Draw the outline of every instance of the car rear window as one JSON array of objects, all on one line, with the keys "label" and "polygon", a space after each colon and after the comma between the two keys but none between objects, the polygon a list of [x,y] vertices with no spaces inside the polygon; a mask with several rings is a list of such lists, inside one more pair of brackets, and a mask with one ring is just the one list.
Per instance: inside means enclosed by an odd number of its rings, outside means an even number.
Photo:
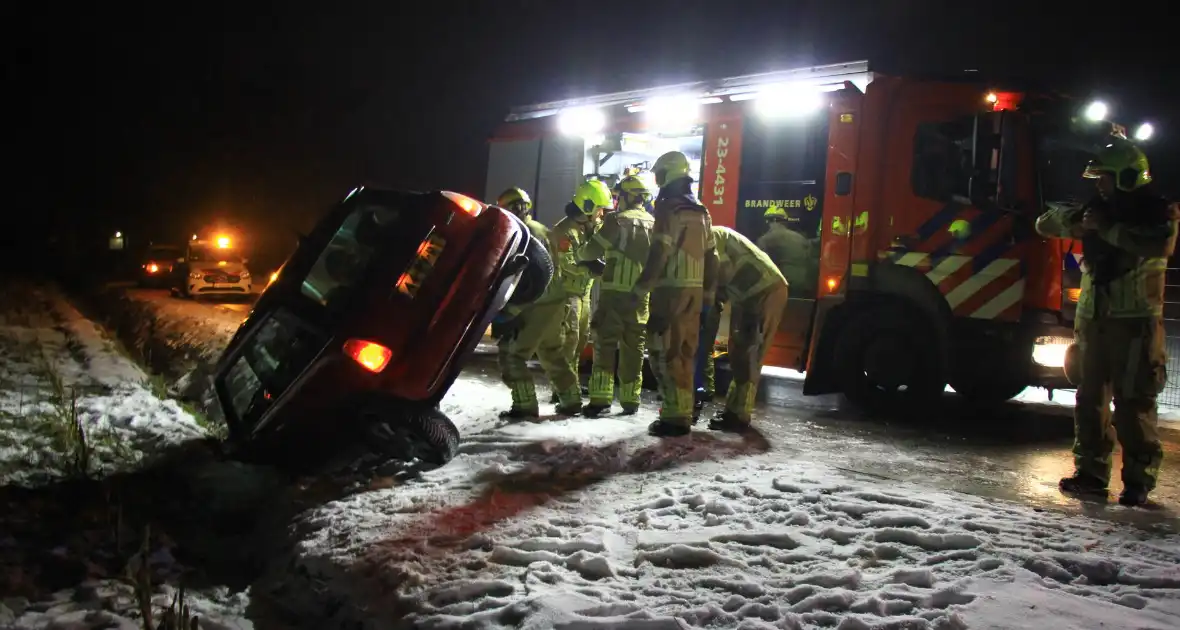
[{"label": "car rear window", "polygon": [[360,206],[346,217],[321,254],[302,283],[301,294],[328,308],[346,299],[346,294],[360,283],[382,240],[392,233],[401,220],[401,211],[385,205],[368,204]]}]

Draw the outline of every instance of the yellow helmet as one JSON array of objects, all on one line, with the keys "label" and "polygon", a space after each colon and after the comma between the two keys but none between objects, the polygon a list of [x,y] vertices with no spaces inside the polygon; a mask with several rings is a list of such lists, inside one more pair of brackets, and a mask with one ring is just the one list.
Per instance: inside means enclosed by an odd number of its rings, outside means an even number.
[{"label": "yellow helmet", "polygon": [[521,217],[526,216],[532,207],[531,199],[526,191],[518,187],[513,187],[506,190],[498,197],[495,205],[508,210]]},{"label": "yellow helmet", "polygon": [[654,175],[656,183],[661,188],[672,182],[682,178],[690,176],[690,168],[689,161],[686,155],[678,151],[671,151],[660,156],[653,165],[651,170]]},{"label": "yellow helmet", "polygon": [[631,175],[626,177],[620,182],[619,187],[621,198],[621,206],[628,208],[641,207],[650,202],[653,196],[652,188],[648,181],[640,175]]},{"label": "yellow helmet", "polygon": [[770,206],[764,213],[764,219],[768,221],[775,220],[782,220],[784,221],[788,219],[788,214],[784,208],[777,206]]},{"label": "yellow helmet", "polygon": [[1100,151],[1084,170],[1083,177],[1096,179],[1105,173],[1113,176],[1117,188],[1127,192],[1140,188],[1152,181],[1148,160],[1143,152],[1127,140],[1115,139]]},{"label": "yellow helmet", "polygon": [[598,208],[607,208],[613,206],[613,198],[609,187],[602,181],[598,179],[584,181],[578,185],[572,201],[579,211],[586,215],[593,214]]}]

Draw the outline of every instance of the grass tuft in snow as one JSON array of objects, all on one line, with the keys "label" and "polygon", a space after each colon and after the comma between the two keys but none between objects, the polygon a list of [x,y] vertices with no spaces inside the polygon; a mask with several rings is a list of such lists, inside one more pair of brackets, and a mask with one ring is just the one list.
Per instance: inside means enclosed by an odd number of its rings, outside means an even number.
[{"label": "grass tuft in snow", "polygon": [[[79,412],[80,388],[68,385],[49,357],[42,351],[33,366],[34,385],[17,385],[17,403],[15,413],[8,411],[0,415],[0,447],[19,448],[25,452],[15,463],[32,468],[52,470],[68,478],[85,478],[97,471],[99,457],[106,463],[117,466],[134,460],[133,451],[119,435],[111,429],[97,426],[87,429]],[[18,427],[24,430],[16,434],[2,430],[9,427]]]},{"label": "grass tuft in snow", "polygon": [[169,605],[161,611],[159,624],[155,623],[154,598],[155,590],[149,565],[151,533],[150,526],[145,526],[142,542],[138,553],[133,556],[126,566],[123,581],[132,587],[144,630],[199,630],[199,621],[197,616],[193,614],[186,599],[185,587],[182,583],[175,592]]},{"label": "grass tuft in snow", "polygon": [[189,401],[182,398],[176,394],[168,384],[167,379],[159,374],[151,374],[149,378],[149,383],[152,393],[158,398],[162,400],[172,399],[187,413],[193,418],[197,425],[204,429],[211,436],[222,441],[228,438],[228,426],[223,422],[219,422],[209,417]]}]

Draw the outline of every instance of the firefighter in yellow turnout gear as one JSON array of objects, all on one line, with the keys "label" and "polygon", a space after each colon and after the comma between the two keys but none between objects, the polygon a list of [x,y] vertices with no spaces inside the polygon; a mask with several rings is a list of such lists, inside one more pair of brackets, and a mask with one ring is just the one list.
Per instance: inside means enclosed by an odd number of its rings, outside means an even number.
[{"label": "firefighter in yellow turnout gear", "polygon": [[547,331],[541,349],[553,348],[562,358],[573,378],[573,385],[553,385],[558,396],[557,413],[565,415],[580,413],[582,408],[581,389],[577,376],[577,359],[572,355],[577,347],[584,307],[594,273],[601,273],[604,264],[581,262],[578,255],[586,242],[586,231],[612,202],[610,190],[601,180],[590,180],[579,184],[572,201],[565,206],[565,217],[556,224],[549,234],[554,247],[554,262],[558,274],[553,281],[554,297],[559,297],[566,306],[561,322]]},{"label": "firefighter in yellow turnout gear", "polygon": [[[1082,286],[1075,317],[1075,343],[1067,354],[1066,373],[1077,386],[1075,413],[1074,474],[1060,481],[1062,492],[1106,496],[1116,436],[1123,449],[1121,505],[1142,506],[1155,486],[1163,454],[1157,430],[1157,397],[1166,383],[1166,355],[1163,325],[1163,307],[1166,264],[1176,245],[1177,210],[1153,190],[1148,162],[1143,153],[1126,139],[1114,138],[1088,166],[1083,176],[1096,179],[1098,195],[1082,208],[1053,208],[1037,219],[1036,230],[1043,236],[1082,239],[1084,256]],[[1113,399],[1113,419],[1109,409]]]},{"label": "firefighter in yellow turnout gear", "polygon": [[717,279],[717,261],[710,214],[692,193],[689,161],[683,153],[673,151],[660,156],[653,165],[652,170],[660,190],[654,206],[653,236],[649,254],[634,288],[632,302],[637,308],[644,296],[650,296],[647,338],[650,359],[663,397],[658,419],[649,426],[649,433],[659,436],[680,436],[690,433],[693,420],[694,396],[694,363],[699,337],[700,317],[703,309],[712,305]]},{"label": "firefighter in yellow turnout gear", "polygon": [[[768,255],[741,234],[727,227],[714,226],[712,230],[718,258],[717,302],[723,302],[731,309],[728,345],[732,379],[726,396],[725,407],[710,422],[710,429],[744,433],[749,427],[764,358],[774,339],[788,300],[788,282]],[[712,344],[717,330],[713,328],[714,337],[702,339],[702,343]]]},{"label": "firefighter in yellow turnout gear", "polygon": [[651,242],[654,219],[649,212],[652,196],[652,188],[640,177],[632,175],[620,181],[618,211],[606,215],[600,228],[579,254],[583,262],[605,259],[605,268],[599,280],[599,299],[590,324],[594,334],[594,355],[590,386],[590,401],[584,410],[586,416],[596,416],[609,409],[613,402],[617,351],[618,395],[624,414],[634,414],[639,408],[648,316],[648,301],[646,297],[635,300],[632,296],[635,285],[648,258]]},{"label": "firefighter in yellow turnout gear", "polygon": [[764,218],[767,224],[767,230],[757,241],[756,246],[768,255],[788,282],[792,293],[797,297],[814,297],[818,272],[818,256],[812,256],[812,243],[807,237],[788,226],[788,214],[783,207],[772,206],[765,211]]},{"label": "firefighter in yellow turnout gear", "polygon": [[[773,262],[788,283],[791,293],[797,297],[815,297],[818,268],[818,256],[813,256],[813,244],[806,236],[788,227],[788,214],[783,207],[773,206],[765,210],[764,217],[768,229],[758,240],[756,244]],[[717,307],[706,313],[702,320],[702,348],[698,352],[697,379],[697,408],[701,409],[705,403],[713,400],[715,393],[715,367],[712,355],[712,346],[719,330],[724,300],[718,299]]]},{"label": "firefighter in yellow turnout gear", "polygon": [[[537,355],[554,389],[564,395],[566,401],[580,402],[577,379],[561,351],[561,343],[545,343],[554,329],[559,330],[569,310],[558,269],[546,290],[538,300],[531,304],[520,306],[509,305],[493,320],[492,333],[498,344],[498,360],[503,382],[511,389],[512,407],[499,415],[505,419],[535,419],[539,414],[539,407],[532,375],[526,364],[533,355]],[[531,201],[526,192],[517,187],[504,191],[495,204],[511,211],[525,222],[533,237],[546,243],[553,259],[557,261],[557,254],[548,230],[541,224],[530,217]]]}]

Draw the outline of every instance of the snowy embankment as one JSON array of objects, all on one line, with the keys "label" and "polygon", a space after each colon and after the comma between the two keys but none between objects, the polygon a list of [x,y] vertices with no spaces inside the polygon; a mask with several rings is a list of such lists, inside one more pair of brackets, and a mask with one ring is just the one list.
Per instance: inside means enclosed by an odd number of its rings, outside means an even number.
[{"label": "snowy embankment", "polygon": [[[162,395],[160,383],[147,374],[54,286],[7,278],[0,284],[5,299],[0,309],[0,627],[22,629],[142,628],[145,609],[158,621],[169,610],[178,593],[172,588],[186,569],[172,557],[175,544],[166,532],[146,527],[144,514],[167,502],[168,496],[142,497],[143,484],[127,481],[152,477],[159,462],[209,438],[209,432],[177,402]],[[202,628],[250,628],[238,622],[247,601],[222,589],[190,589],[182,601],[201,618]]]},{"label": "snowy embankment", "polygon": [[[739,440],[706,432],[662,443],[643,434],[652,411],[631,418],[577,419],[534,425],[499,426],[493,412],[508,399],[502,388],[469,378],[459,380],[442,405],[466,436],[459,458],[417,480],[372,479],[364,490],[344,498],[326,497],[292,519],[287,546],[251,591],[296,626],[312,628],[671,628],[694,627],[757,628],[1172,628],[1180,626],[1180,539],[1173,535],[869,477],[787,457],[773,441]],[[135,307],[154,311],[156,333],[223,344],[232,333],[211,307],[152,298]],[[219,347],[184,350],[186,355],[215,356]],[[168,310],[182,311],[177,324],[169,324]],[[212,319],[203,332],[196,329],[204,316]]]},{"label": "snowy embankment", "polygon": [[169,297],[166,292],[142,290],[111,286],[87,297],[87,302],[96,317],[145,365],[164,380],[169,393],[190,404],[215,421],[220,415],[209,386],[214,364],[244,318],[245,312],[219,309],[209,305]]},{"label": "snowy embankment", "polygon": [[160,450],[165,445],[203,437],[207,433],[177,402],[157,396],[158,382],[152,379],[92,322],[86,319],[53,288],[35,288],[27,284],[4,284],[5,305],[0,310],[0,462],[0,479],[4,484],[41,482],[64,473],[66,468],[83,464],[76,457],[87,456],[92,469],[78,472],[100,473],[119,469],[120,465],[136,463],[144,454]]}]

